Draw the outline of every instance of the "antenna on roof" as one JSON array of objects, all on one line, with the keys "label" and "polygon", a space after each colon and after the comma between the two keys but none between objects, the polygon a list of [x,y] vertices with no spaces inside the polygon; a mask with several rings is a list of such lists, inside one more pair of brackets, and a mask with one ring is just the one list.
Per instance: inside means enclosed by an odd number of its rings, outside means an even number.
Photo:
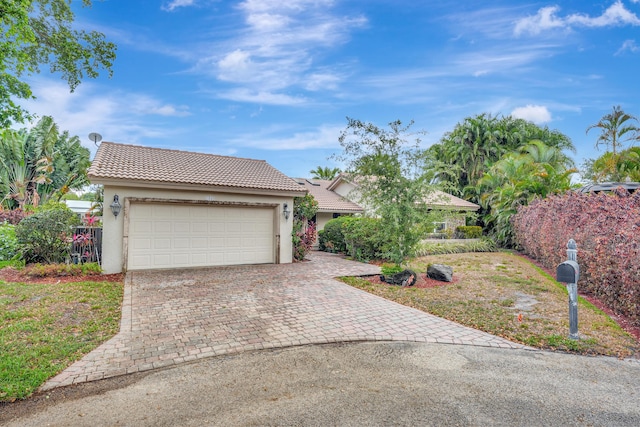
[{"label": "antenna on roof", "polygon": [[98,133],[93,132],[88,135],[88,136],[90,140],[92,140],[97,147],[99,146],[98,143],[102,141],[102,136]]}]

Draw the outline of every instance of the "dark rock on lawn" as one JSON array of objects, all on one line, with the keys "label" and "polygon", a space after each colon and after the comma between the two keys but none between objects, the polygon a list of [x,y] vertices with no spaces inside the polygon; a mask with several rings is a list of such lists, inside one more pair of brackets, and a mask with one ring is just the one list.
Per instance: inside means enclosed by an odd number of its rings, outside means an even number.
[{"label": "dark rock on lawn", "polygon": [[380,275],[380,277],[383,282],[395,285],[403,286],[412,286],[416,283],[417,279],[417,274],[411,270],[407,269],[403,271],[389,276]]},{"label": "dark rock on lawn", "polygon": [[428,267],[427,272],[427,277],[435,280],[447,282],[451,282],[453,277],[453,271],[452,267],[446,265],[440,264],[433,264]]}]

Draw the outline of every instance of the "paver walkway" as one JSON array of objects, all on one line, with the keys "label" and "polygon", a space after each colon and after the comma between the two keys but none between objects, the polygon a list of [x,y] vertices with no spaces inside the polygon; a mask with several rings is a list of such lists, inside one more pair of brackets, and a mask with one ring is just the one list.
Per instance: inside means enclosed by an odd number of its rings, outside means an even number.
[{"label": "paver walkway", "polygon": [[526,348],[521,345],[384,299],[341,283],[332,277],[380,273],[378,267],[346,260],[337,255],[315,252],[309,256],[310,262],[290,264],[131,272],[126,275],[121,332],[46,383],[41,390],[169,366],[198,359],[244,351],[309,344],[357,341],[407,341],[461,344],[509,348]]}]

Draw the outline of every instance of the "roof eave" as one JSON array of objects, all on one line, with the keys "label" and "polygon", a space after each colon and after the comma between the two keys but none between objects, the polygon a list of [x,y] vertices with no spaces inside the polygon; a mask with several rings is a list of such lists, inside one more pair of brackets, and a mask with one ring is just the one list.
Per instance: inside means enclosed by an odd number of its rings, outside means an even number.
[{"label": "roof eave", "polygon": [[307,190],[303,188],[297,191],[293,190],[243,187],[217,186],[213,185],[182,183],[164,182],[111,178],[98,177],[89,175],[89,179],[92,184],[98,184],[108,186],[143,188],[148,188],[166,190],[212,191],[216,192],[229,193],[251,194],[272,195],[290,197],[300,197],[307,194]]}]

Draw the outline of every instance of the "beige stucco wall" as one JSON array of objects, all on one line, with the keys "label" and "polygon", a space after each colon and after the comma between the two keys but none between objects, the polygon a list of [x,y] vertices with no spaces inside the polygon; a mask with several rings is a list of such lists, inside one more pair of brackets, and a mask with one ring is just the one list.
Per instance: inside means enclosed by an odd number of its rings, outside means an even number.
[{"label": "beige stucco wall", "polygon": [[[139,188],[104,185],[104,194],[103,236],[102,249],[102,264],[103,272],[109,274],[122,272],[124,264],[124,221],[127,216],[125,210],[127,198],[148,198],[172,200],[192,200],[212,202],[233,202],[278,204],[275,228],[275,233],[280,235],[280,248],[279,257],[280,263],[292,263],[292,244],[291,237],[293,222],[292,216],[287,221],[282,213],[282,203],[287,203],[290,211],[293,207],[293,197],[285,196],[261,195],[197,191],[170,189]],[[124,207],[116,219],[111,212],[109,206],[112,202],[116,193],[119,197],[120,204]]]},{"label": "beige stucco wall", "polygon": [[331,212],[318,212],[316,215],[316,230],[319,231],[323,229],[327,222],[333,219],[333,213]]}]

